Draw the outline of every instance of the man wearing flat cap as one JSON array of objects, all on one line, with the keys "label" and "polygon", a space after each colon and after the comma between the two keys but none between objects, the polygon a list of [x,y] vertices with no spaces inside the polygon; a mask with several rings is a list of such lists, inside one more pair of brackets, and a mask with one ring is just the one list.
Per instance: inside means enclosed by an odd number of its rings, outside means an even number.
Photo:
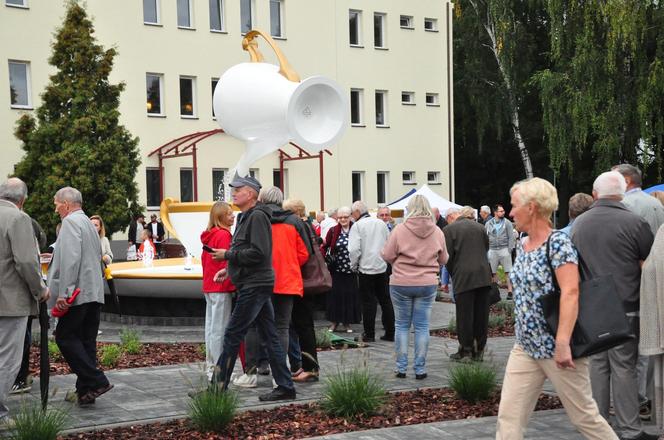
[{"label": "man wearing flat cap", "polygon": [[213,255],[215,259],[228,260],[227,269],[220,270],[215,277],[215,281],[219,282],[229,276],[237,289],[237,301],[225,332],[222,353],[217,362],[218,369],[212,381],[224,389],[228,387],[240,345],[251,324],[255,322],[261,338],[267,345],[271,370],[277,386],[269,393],[259,396],[260,401],[293,400],[296,395],[290,372],[286,364],[286,355],[279,341],[274,320],[274,312],[271,300],[273,294],[274,276],[272,265],[272,238],[269,208],[257,201],[261,185],[259,181],[250,176],[241,177],[236,174],[230,185],[233,202],[241,211],[237,218],[236,227],[230,249],[216,249]]}]

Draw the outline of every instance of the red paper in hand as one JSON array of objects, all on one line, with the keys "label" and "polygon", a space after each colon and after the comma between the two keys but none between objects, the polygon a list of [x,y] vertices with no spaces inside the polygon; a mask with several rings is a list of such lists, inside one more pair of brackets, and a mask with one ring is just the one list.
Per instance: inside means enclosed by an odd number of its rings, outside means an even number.
[{"label": "red paper in hand", "polygon": [[[67,313],[69,309],[68,308],[63,310],[58,309],[55,305],[51,310],[51,316],[59,318],[63,316]],[[73,292],[71,297],[67,298],[66,300],[67,304],[71,305],[74,301],[80,292],[80,288],[76,288]]]}]

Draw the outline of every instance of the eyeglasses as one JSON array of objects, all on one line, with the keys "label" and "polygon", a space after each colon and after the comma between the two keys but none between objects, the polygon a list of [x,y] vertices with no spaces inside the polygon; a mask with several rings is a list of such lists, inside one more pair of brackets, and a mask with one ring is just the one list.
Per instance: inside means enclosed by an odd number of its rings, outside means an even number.
[{"label": "eyeglasses", "polygon": [[351,217],[349,216],[337,216],[338,221],[339,220],[343,219],[347,219]]}]

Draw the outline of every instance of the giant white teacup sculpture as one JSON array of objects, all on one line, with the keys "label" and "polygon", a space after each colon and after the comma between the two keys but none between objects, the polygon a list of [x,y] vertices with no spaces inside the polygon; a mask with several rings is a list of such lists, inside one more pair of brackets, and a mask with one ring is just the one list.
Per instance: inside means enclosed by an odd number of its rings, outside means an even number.
[{"label": "giant white teacup sculpture", "polygon": [[[234,170],[241,176],[247,175],[250,167],[255,161],[277,150],[290,141],[311,152],[318,152],[338,142],[349,125],[348,105],[345,94],[337,83],[323,76],[314,76],[301,81],[271,37],[258,30],[252,30],[246,34],[242,43],[243,49],[249,52],[251,61],[232,66],[221,75],[214,92],[213,107],[217,122],[226,133],[245,142],[246,150]],[[280,65],[265,63],[256,40],[257,35],[263,37],[274,50]]]}]

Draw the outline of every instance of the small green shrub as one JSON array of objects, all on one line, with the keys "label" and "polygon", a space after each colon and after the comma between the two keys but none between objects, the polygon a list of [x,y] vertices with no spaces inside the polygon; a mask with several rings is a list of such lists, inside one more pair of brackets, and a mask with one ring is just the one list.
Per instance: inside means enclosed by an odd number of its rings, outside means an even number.
[{"label": "small green shrub", "polygon": [[477,362],[459,364],[450,370],[450,386],[460,398],[472,403],[488,399],[496,387],[496,373],[493,367],[484,363]]},{"label": "small green shrub", "polygon": [[514,308],[515,306],[513,301],[510,301],[502,300],[497,303],[494,305],[496,311],[498,311],[502,312],[508,316],[510,317],[514,315]]},{"label": "small green shrub", "polygon": [[321,403],[321,407],[330,415],[348,418],[371,415],[375,413],[384,402],[386,397],[386,390],[378,376],[371,374],[367,368],[359,368],[346,371],[339,371],[327,379]]},{"label": "small green shrub", "polygon": [[49,341],[48,344],[48,349],[49,357],[53,360],[59,360],[63,357],[62,356],[61,352],[56,342],[54,341]]},{"label": "small green shrub", "polygon": [[211,431],[216,432],[221,432],[233,419],[238,407],[238,398],[236,393],[228,390],[224,391],[217,387],[210,387],[193,397],[189,405],[189,414],[192,422],[200,432],[206,432]]},{"label": "small green shrub", "polygon": [[140,339],[140,333],[136,330],[124,328],[119,334],[121,342],[122,347],[125,352],[129,354],[137,354],[141,352],[142,346]]},{"label": "small green shrub", "polygon": [[447,328],[448,331],[452,334],[456,334],[457,332],[456,318],[454,317],[452,317],[449,322]]},{"label": "small green shrub", "polygon": [[108,368],[112,368],[116,366],[122,354],[122,350],[120,346],[113,344],[109,345],[104,345],[101,350],[101,355],[99,361],[101,365]]},{"label": "small green shrub", "polygon": [[62,409],[51,408],[44,412],[39,403],[24,404],[13,417],[15,424],[13,428],[8,432],[9,438],[13,440],[55,440],[66,425],[67,415]]},{"label": "small green shrub", "polygon": [[496,275],[498,282],[499,285],[504,286],[507,284],[507,276],[503,267],[499,266],[497,270]]},{"label": "small green shrub", "polygon": [[199,353],[204,356],[206,355],[206,346],[203,342],[203,344],[199,344],[198,349],[199,349]]},{"label": "small green shrub", "polygon": [[317,348],[321,348],[324,349],[329,348],[332,346],[331,337],[330,333],[326,330],[317,330],[316,333],[316,344]]},{"label": "small green shrub", "polygon": [[500,314],[490,314],[488,318],[488,327],[491,328],[499,328],[505,325],[506,319],[504,315]]}]

